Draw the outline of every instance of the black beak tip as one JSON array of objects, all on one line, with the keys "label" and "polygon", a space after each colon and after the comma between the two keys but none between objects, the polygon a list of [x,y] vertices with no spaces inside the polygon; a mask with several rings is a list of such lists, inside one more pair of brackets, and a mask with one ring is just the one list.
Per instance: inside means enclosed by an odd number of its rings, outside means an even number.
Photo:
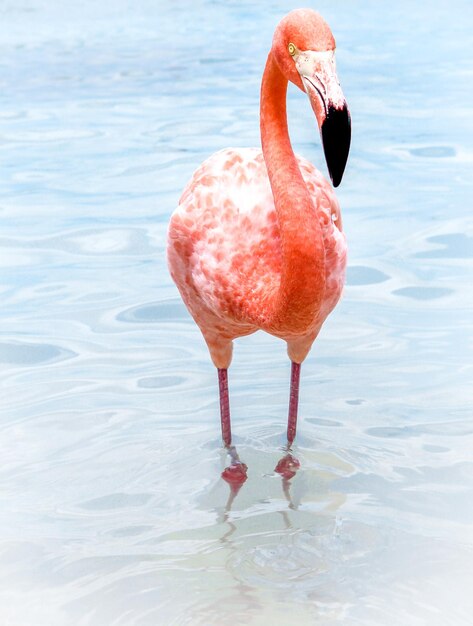
[{"label": "black beak tip", "polygon": [[342,179],[342,176],[338,177],[340,178],[334,178],[331,174],[331,178],[333,186],[333,187],[337,188],[340,184]]},{"label": "black beak tip", "polygon": [[327,114],[321,128],[322,141],[326,160],[333,186],[338,187],[341,182],[348,157],[351,138],[351,118],[346,103],[340,108],[329,105]]}]

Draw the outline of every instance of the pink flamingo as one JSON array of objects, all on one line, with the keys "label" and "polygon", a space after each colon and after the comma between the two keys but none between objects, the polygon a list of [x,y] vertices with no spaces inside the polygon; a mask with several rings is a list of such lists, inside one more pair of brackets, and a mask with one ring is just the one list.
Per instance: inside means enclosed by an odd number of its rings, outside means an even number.
[{"label": "pink flamingo", "polygon": [[350,116],[335,70],[335,42],[329,27],[320,15],[307,8],[290,12],[277,26],[262,79],[260,117],[262,149],[225,149],[208,158],[196,171],[185,189],[171,220],[168,233],[168,261],[171,274],[188,309],[201,330],[218,373],[222,437],[227,449],[232,444],[227,371],[232,359],[232,340],[261,329],[287,342],[287,351],[292,362],[287,437],[290,446],[296,432],[300,369],[324,321],[339,299],[343,288],[347,251],[338,202],[331,186],[317,169],[305,159],[294,154],[288,134],[286,111],[286,95],[288,80],[307,93],[320,129],[327,166],[334,186],[339,186],[346,165],[350,142]]}]

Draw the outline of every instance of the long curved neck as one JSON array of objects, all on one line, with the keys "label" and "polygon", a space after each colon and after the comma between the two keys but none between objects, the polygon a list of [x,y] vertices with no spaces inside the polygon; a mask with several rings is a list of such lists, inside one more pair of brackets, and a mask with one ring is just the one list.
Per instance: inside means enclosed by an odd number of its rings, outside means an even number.
[{"label": "long curved neck", "polygon": [[286,105],[287,80],[280,71],[274,58],[270,52],[262,79],[260,119],[262,147],[272,191],[279,225],[282,250],[282,269],[280,286],[272,304],[270,326],[276,329],[287,329],[289,334],[300,334],[314,318],[321,306],[325,290],[325,253],[322,233],[313,202],[304,181],[290,143],[287,124]]}]

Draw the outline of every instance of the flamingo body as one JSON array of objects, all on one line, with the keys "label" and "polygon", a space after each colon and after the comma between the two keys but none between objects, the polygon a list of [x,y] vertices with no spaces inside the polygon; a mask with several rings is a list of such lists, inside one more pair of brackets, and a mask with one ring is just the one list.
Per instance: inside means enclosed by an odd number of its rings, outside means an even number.
[{"label": "flamingo body", "polygon": [[302,328],[295,332],[290,323],[271,323],[271,303],[280,286],[282,266],[281,240],[275,206],[263,153],[257,148],[228,149],[216,153],[201,164],[185,188],[177,208],[172,217],[168,233],[168,258],[171,274],[188,309],[204,335],[215,365],[221,368],[229,366],[231,340],[262,329],[297,346],[293,358],[304,358],[324,321],[339,300],[344,284],[347,246],[341,223],[340,209],[331,185],[309,161],[297,155],[297,162],[314,204],[313,219],[318,220],[322,231],[325,254],[325,288],[322,306],[303,321]]},{"label": "flamingo body", "polygon": [[313,165],[293,152],[288,131],[286,109],[287,86],[290,81],[307,94],[319,126],[328,168],[334,187],[341,183],[350,144],[350,115],[335,71],[335,41],[329,27],[320,15],[308,9],[290,12],[277,26],[262,78],[260,110],[261,149],[227,149],[214,154],[199,167],[184,190],[178,206],[171,219],[168,235],[168,262],[171,274],[185,303],[205,338],[214,364],[218,368],[222,434],[226,446],[231,443],[227,369],[232,361],[232,340],[260,329],[286,341],[292,364],[287,441],[292,442],[296,429],[300,367],[327,316],[339,300],[343,286],[347,251],[338,203],[331,185]]}]

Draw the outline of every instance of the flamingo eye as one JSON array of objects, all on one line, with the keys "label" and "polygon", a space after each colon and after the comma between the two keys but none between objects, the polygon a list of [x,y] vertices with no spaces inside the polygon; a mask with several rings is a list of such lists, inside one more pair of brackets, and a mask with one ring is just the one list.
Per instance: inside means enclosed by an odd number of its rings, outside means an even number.
[{"label": "flamingo eye", "polygon": [[296,54],[297,50],[296,46],[292,43],[292,42],[288,44],[288,51],[291,56],[293,56]]}]

